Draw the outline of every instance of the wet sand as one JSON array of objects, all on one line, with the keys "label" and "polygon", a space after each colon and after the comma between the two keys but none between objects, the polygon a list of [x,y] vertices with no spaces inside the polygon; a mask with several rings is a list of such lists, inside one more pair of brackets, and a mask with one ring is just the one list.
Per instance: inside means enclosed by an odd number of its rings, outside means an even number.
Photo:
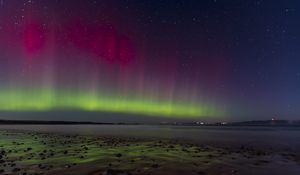
[{"label": "wet sand", "polygon": [[286,149],[274,150],[253,147],[241,144],[234,147],[227,147],[223,145],[219,145],[209,146],[205,144],[198,144],[180,140],[172,139],[158,139],[127,137],[103,136],[53,133],[0,129],[0,174],[27,175],[61,175],[112,175],[116,174],[129,175],[151,175],[170,175],[174,174],[217,175],[243,174],[248,175],[266,175],[270,174],[277,175],[296,175],[300,174],[300,153]]}]

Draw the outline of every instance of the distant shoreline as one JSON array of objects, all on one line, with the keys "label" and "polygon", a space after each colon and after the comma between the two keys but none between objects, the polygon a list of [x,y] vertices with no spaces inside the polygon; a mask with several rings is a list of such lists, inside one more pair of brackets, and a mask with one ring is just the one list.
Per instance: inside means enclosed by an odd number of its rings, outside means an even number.
[{"label": "distant shoreline", "polygon": [[247,126],[251,127],[251,126],[272,127],[283,127],[287,126],[292,127],[300,127],[300,122],[298,121],[294,121],[278,120],[274,121],[274,120],[252,121],[237,122],[225,123],[203,123],[199,124],[199,122],[188,122],[186,123],[182,122],[156,123],[128,123],[118,122],[114,123],[104,122],[100,122],[78,121],[59,121],[27,120],[0,120],[0,125],[151,125],[172,126],[200,126],[198,127],[205,126],[221,126],[219,127],[226,126]]},{"label": "distant shoreline", "polygon": [[5,125],[110,125],[119,124],[117,123],[107,123],[95,122],[79,121],[80,122],[74,121],[51,121],[33,120],[0,120],[0,124]]}]

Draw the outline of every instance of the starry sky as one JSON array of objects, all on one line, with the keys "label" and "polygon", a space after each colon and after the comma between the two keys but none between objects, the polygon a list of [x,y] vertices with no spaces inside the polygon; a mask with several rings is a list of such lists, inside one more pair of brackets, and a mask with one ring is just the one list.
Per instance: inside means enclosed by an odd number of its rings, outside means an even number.
[{"label": "starry sky", "polygon": [[189,120],[221,121],[264,120],[272,117],[291,120],[300,120],[300,1],[296,0],[174,0],[52,0],[0,0],[0,118],[9,119],[70,120],[83,120],[112,122],[131,121],[144,122],[148,121]]}]

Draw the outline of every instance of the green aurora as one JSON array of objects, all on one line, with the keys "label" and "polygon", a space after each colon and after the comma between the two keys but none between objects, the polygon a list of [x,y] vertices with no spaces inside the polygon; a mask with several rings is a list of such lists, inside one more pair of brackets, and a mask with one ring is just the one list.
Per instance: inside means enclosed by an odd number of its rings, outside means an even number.
[{"label": "green aurora", "polygon": [[0,89],[0,111],[25,112],[34,111],[45,112],[59,110],[79,110],[93,112],[107,112],[118,113],[133,114],[149,116],[154,116],[176,118],[196,118],[220,116],[225,115],[224,110],[218,108],[214,105],[209,105],[204,103],[190,102],[179,102],[175,100],[165,100],[154,98],[136,97],[117,95],[102,94],[94,91],[83,91],[61,90],[55,90],[52,88],[29,89],[19,88],[13,88],[9,89]]}]

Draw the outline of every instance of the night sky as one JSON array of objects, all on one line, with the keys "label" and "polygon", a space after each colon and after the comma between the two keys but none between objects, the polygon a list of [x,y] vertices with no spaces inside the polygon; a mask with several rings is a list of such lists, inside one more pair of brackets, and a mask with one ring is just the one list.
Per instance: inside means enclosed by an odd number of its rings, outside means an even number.
[{"label": "night sky", "polygon": [[210,121],[262,120],[273,118],[295,120],[300,118],[300,1],[294,0],[145,0],[0,0],[0,118],[10,119],[73,120],[112,121],[110,122],[129,121],[200,120]]}]

